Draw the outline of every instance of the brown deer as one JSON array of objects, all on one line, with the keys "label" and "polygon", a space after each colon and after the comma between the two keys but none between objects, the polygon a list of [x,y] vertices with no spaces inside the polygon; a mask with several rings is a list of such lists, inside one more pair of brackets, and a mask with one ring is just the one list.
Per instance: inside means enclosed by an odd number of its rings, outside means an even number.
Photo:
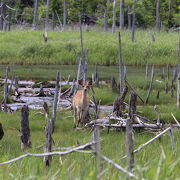
[{"label": "brown deer", "polygon": [[74,128],[78,127],[79,123],[84,124],[86,119],[85,120],[86,116],[87,110],[88,112],[90,97],[89,99],[88,90],[89,88],[92,84],[92,80],[89,81],[85,83],[84,84],[82,80],[79,80],[78,82],[83,88],[82,90],[78,90],[74,96],[72,101],[74,113]]}]

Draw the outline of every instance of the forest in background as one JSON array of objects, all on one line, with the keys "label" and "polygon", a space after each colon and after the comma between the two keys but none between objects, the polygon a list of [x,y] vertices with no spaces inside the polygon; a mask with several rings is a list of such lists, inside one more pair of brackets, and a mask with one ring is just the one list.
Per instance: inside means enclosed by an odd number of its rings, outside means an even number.
[{"label": "forest in background", "polygon": [[[107,23],[110,28],[113,22],[113,11],[114,3],[116,3],[116,16],[115,23],[116,21],[116,26],[120,26],[120,16],[121,12],[120,9],[122,9],[124,14],[123,19],[123,27],[127,28],[129,21],[132,23],[132,16],[133,12],[134,0],[90,0],[92,1],[86,0],[48,0],[50,4],[49,16],[51,20],[57,12],[62,23],[70,24],[74,24],[79,22],[79,14],[83,15],[91,19],[94,23],[99,25],[104,26],[105,16],[107,19]],[[159,19],[161,27],[166,30],[170,28],[175,28],[180,26],[180,0],[137,0],[136,9],[136,26],[140,28],[150,28],[155,27],[157,19],[156,14],[157,16],[157,6],[159,2],[159,12],[160,14]],[[42,24],[42,19],[46,17],[46,12],[47,0],[2,0],[1,2],[5,3],[13,8],[17,9],[19,13],[16,13],[18,19],[23,13],[23,18],[29,23],[33,23],[33,18],[35,2],[38,1],[38,24]]]}]

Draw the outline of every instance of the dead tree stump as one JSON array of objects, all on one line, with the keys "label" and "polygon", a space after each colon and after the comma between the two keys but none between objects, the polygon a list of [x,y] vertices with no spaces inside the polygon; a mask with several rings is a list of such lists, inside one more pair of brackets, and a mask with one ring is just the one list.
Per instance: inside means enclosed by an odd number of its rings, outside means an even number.
[{"label": "dead tree stump", "polygon": [[117,91],[118,89],[118,88],[115,77],[113,75],[111,82],[112,89],[113,91]]},{"label": "dead tree stump", "polygon": [[1,122],[0,124],[0,140],[3,138],[4,134],[3,128]]},{"label": "dead tree stump", "polygon": [[29,117],[29,110],[28,105],[27,107],[26,105],[22,107],[21,112],[21,149],[23,149],[31,147],[30,133],[29,122],[28,115]]},{"label": "dead tree stump", "polygon": [[[48,123],[45,129],[46,137],[46,143],[44,152],[47,153],[51,152],[52,150],[52,129],[53,131],[52,120],[50,119],[49,118]],[[46,156],[44,157],[45,165],[48,166],[50,165],[50,162],[52,158],[49,154],[49,156]]]},{"label": "dead tree stump", "polygon": [[124,100],[128,91],[128,87],[126,86],[125,86],[122,93],[121,97],[117,97],[114,101],[113,106],[113,114],[114,112],[116,116],[121,117],[122,115],[122,109],[123,111],[125,107],[124,104]]},{"label": "dead tree stump", "polygon": [[97,157],[97,168],[98,170],[97,179],[100,179],[100,177],[99,177],[102,171],[102,164],[100,156],[101,147],[100,144],[100,137],[99,126],[95,126],[94,128],[93,137],[93,143],[95,143],[93,148],[94,148],[95,153]]},{"label": "dead tree stump", "polygon": [[128,168],[130,172],[132,172],[134,167],[134,142],[133,131],[133,127],[132,125],[134,121],[134,114],[136,113],[136,109],[137,95],[136,93],[132,92],[131,95],[130,100],[129,115],[129,119],[127,119],[126,126],[126,150],[127,158]]}]

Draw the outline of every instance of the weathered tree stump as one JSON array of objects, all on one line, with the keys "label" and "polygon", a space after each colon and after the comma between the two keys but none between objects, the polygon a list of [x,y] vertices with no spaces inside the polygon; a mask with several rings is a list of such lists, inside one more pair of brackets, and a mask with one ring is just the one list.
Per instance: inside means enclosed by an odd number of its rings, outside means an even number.
[{"label": "weathered tree stump", "polygon": [[132,124],[133,124],[135,118],[134,117],[135,112],[136,114],[136,110],[137,94],[133,92],[132,91],[130,99],[129,116],[131,118],[127,119],[126,126],[126,151],[128,167],[129,171],[132,172],[134,167],[134,141],[133,132],[133,128]]},{"label": "weathered tree stump", "polygon": [[125,86],[122,93],[121,97],[117,97],[114,101],[113,106],[113,114],[114,112],[116,116],[121,117],[122,115],[122,111],[123,111],[125,107],[124,104],[124,100],[128,91],[128,87],[126,86]]},{"label": "weathered tree stump", "polygon": [[113,91],[117,91],[118,89],[118,88],[115,77],[113,75],[111,82],[111,86]]},{"label": "weathered tree stump", "polygon": [[46,102],[45,101],[43,105],[45,117],[47,120],[49,115],[49,110],[48,106]]},{"label": "weathered tree stump", "polygon": [[[52,151],[52,130],[53,132],[52,120],[50,119],[49,118],[48,123],[45,130],[46,136],[46,143],[44,152],[47,153]],[[46,156],[44,157],[45,165],[48,166],[50,165],[50,162],[52,158],[49,154],[49,156]]]},{"label": "weathered tree stump", "polygon": [[21,133],[21,149],[23,149],[31,147],[30,133],[29,122],[28,115],[29,117],[29,112],[28,105],[27,107],[26,105],[22,107],[21,112],[21,131],[20,129]]},{"label": "weathered tree stump", "polygon": [[0,140],[3,138],[4,134],[3,128],[1,122],[0,124]]}]

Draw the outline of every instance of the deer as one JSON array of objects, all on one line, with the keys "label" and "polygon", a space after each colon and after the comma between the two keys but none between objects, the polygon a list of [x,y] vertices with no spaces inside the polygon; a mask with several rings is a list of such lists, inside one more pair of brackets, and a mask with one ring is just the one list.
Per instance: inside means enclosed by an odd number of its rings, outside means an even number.
[{"label": "deer", "polygon": [[72,100],[72,104],[74,112],[74,128],[78,127],[79,125],[80,122],[82,125],[85,124],[86,116],[87,111],[88,111],[90,99],[88,93],[88,91],[89,89],[92,84],[92,80],[88,81],[84,83],[83,80],[79,80],[78,82],[80,86],[81,85],[83,89],[77,91]]}]

